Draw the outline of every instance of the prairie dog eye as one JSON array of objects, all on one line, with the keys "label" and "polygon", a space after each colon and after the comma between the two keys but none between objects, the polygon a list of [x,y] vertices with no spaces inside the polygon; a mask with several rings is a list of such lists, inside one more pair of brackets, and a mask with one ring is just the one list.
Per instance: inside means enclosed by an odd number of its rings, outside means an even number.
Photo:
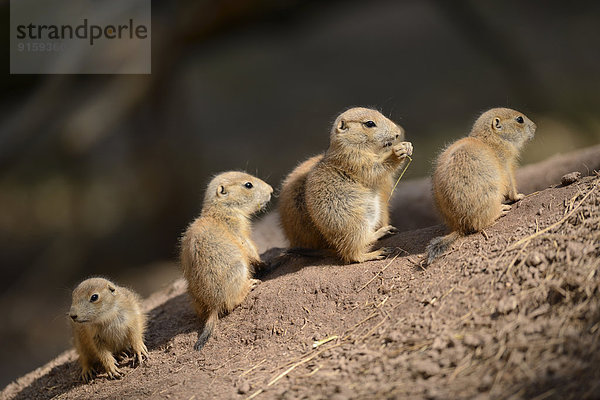
[{"label": "prairie dog eye", "polygon": [[96,302],[98,299],[98,294],[93,294],[90,298],[90,302]]},{"label": "prairie dog eye", "polygon": [[249,189],[253,188],[253,184],[251,182],[247,182],[243,185],[248,189]]},{"label": "prairie dog eye", "polygon": [[524,123],[524,120],[522,116],[518,116],[516,119],[516,121],[520,124]]},{"label": "prairie dog eye", "polygon": [[363,125],[368,128],[371,128],[376,127],[376,124],[372,121],[369,120],[369,121],[364,122]]}]

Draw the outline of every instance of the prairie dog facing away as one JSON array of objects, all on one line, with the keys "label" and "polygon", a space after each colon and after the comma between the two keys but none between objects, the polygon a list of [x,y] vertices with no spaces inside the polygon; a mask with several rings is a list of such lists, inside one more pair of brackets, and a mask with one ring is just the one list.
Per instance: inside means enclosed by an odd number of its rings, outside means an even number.
[{"label": "prairie dog facing away", "polygon": [[142,312],[138,295],[129,289],[117,286],[110,281],[103,278],[90,278],[80,283],[74,290],[72,296],[72,304],[69,312],[74,338],[75,346],[79,356],[79,362],[82,368],[81,376],[87,383],[95,374],[95,365],[100,364],[111,379],[119,379],[123,373],[119,370],[114,354],[120,355],[127,351],[132,351],[134,356],[134,365],[140,364],[144,357],[148,358],[148,351],[144,343],[143,338],[146,325],[146,315]]},{"label": "prairie dog facing away", "polygon": [[195,349],[199,350],[206,343],[214,328],[219,316],[229,312],[243,301],[251,289],[258,281],[252,278],[254,266],[261,263],[257,249],[251,238],[251,228],[250,217],[264,207],[270,200],[273,190],[271,186],[259,179],[243,172],[232,171],[219,174],[212,179],[207,188],[200,216],[191,223],[182,237],[180,259],[184,275],[188,285],[188,291],[196,312],[204,322],[204,327],[195,345]]},{"label": "prairie dog facing away", "polygon": [[412,144],[404,141],[404,130],[376,110],[358,107],[350,109],[337,116],[330,133],[330,146],[324,154],[315,156],[302,163],[292,171],[284,181],[279,199],[279,212],[282,227],[291,246],[313,249],[332,249],[345,262],[360,262],[384,258],[393,250],[386,248],[370,251],[372,244],[380,238],[398,231],[389,224],[388,200],[394,183],[394,176],[408,156],[412,155]]},{"label": "prairie dog facing away", "polygon": [[521,112],[506,108],[494,108],[483,113],[476,121],[468,137],[460,139],[449,146],[441,153],[437,160],[432,180],[434,200],[448,227],[453,231],[449,235],[433,239],[427,247],[428,265],[446,251],[459,236],[481,231],[510,210],[511,206],[503,203],[505,199],[513,203],[525,197],[517,191],[515,179],[515,170],[520,152],[526,142],[534,137],[536,125]]}]

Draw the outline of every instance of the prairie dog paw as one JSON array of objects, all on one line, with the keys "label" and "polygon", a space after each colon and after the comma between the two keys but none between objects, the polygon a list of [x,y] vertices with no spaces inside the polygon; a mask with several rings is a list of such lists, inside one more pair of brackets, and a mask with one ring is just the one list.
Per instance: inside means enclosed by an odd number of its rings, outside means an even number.
[{"label": "prairie dog paw", "polygon": [[411,142],[401,142],[401,143],[394,145],[393,148],[394,153],[399,159],[405,158],[408,156],[412,156],[413,150],[413,146]]},{"label": "prairie dog paw", "polygon": [[379,229],[375,232],[375,236],[377,240],[381,239],[385,237],[399,233],[398,229],[391,225],[387,225]]},{"label": "prairie dog paw", "polygon": [[389,225],[385,227],[386,229],[385,228],[386,233],[390,235],[394,235],[400,232],[398,228],[397,228],[393,226]]},{"label": "prairie dog paw", "polygon": [[136,367],[142,365],[144,358],[143,354],[140,352],[136,352],[134,355],[132,362],[132,367]]},{"label": "prairie dog paw", "polygon": [[391,247],[383,247],[379,249],[380,254],[380,258],[378,259],[384,259],[393,254],[394,254],[395,250],[395,248]]},{"label": "prairie dog paw", "polygon": [[525,198],[525,195],[521,193],[518,193],[512,200],[516,202],[517,201],[519,201]]},{"label": "prairie dog paw", "polygon": [[84,382],[89,383],[93,378],[95,374],[95,370],[91,368],[84,368],[82,371],[81,376]]},{"label": "prairie dog paw", "polygon": [[254,290],[262,281],[258,279],[250,279],[250,290]]},{"label": "prairie dog paw", "polygon": [[113,364],[107,368],[106,369],[107,374],[110,380],[111,379],[121,379],[123,376],[123,374],[118,367],[114,364]]},{"label": "prairie dog paw", "polygon": [[501,217],[504,216],[509,213],[512,207],[511,205],[503,204],[502,203],[501,209],[501,213],[500,215]]},{"label": "prairie dog paw", "polygon": [[134,352],[133,367],[137,366],[142,365],[143,361],[148,359],[149,356],[148,353],[147,347],[142,343]]}]

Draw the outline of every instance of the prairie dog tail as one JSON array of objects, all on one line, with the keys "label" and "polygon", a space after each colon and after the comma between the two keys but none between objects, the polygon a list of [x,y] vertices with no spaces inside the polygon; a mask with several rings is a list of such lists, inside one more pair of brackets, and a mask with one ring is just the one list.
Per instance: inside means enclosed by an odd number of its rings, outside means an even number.
[{"label": "prairie dog tail", "polygon": [[461,236],[458,231],[454,231],[446,236],[435,237],[437,238],[432,239],[426,248],[427,254],[427,265],[429,265],[438,257],[447,251],[454,241],[455,241]]},{"label": "prairie dog tail", "polygon": [[193,348],[198,351],[203,347],[211,335],[218,319],[218,313],[213,311],[205,321],[204,326],[202,330],[199,334],[198,339]]}]

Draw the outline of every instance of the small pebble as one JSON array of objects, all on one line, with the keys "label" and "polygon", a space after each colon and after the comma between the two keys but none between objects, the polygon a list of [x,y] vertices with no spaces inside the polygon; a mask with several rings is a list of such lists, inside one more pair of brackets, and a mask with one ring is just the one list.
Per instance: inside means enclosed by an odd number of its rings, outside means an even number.
[{"label": "small pebble", "polygon": [[445,349],[448,345],[448,344],[447,340],[444,339],[438,336],[438,337],[435,338],[432,345],[432,349],[436,350],[440,350]]},{"label": "small pebble", "polygon": [[569,185],[577,181],[581,178],[581,173],[576,171],[574,172],[568,173],[561,177],[561,184],[565,186]]},{"label": "small pebble", "polygon": [[420,374],[425,378],[433,376],[440,372],[440,368],[438,364],[432,361],[428,360],[414,360],[411,364],[411,369],[416,372]]},{"label": "small pebble", "polygon": [[478,335],[466,333],[463,339],[464,344],[471,347],[478,347],[483,345],[484,341]]},{"label": "small pebble", "polygon": [[508,296],[500,300],[497,306],[497,312],[500,314],[507,314],[517,308],[518,303],[517,302],[516,298],[513,296]]},{"label": "small pebble", "polygon": [[536,266],[540,265],[543,261],[543,255],[537,252],[534,252],[528,255],[526,262],[528,266]]},{"label": "small pebble", "polygon": [[251,388],[249,382],[245,381],[241,383],[240,384],[238,387],[238,393],[241,394],[245,394],[249,392]]},{"label": "small pebble", "polygon": [[485,375],[481,380],[479,383],[478,387],[479,391],[483,392],[488,390],[492,385],[494,380],[491,375]]},{"label": "small pebble", "polygon": [[585,246],[583,243],[571,241],[567,243],[567,249],[570,253],[571,257],[576,258],[582,257],[584,254],[584,250]]}]

